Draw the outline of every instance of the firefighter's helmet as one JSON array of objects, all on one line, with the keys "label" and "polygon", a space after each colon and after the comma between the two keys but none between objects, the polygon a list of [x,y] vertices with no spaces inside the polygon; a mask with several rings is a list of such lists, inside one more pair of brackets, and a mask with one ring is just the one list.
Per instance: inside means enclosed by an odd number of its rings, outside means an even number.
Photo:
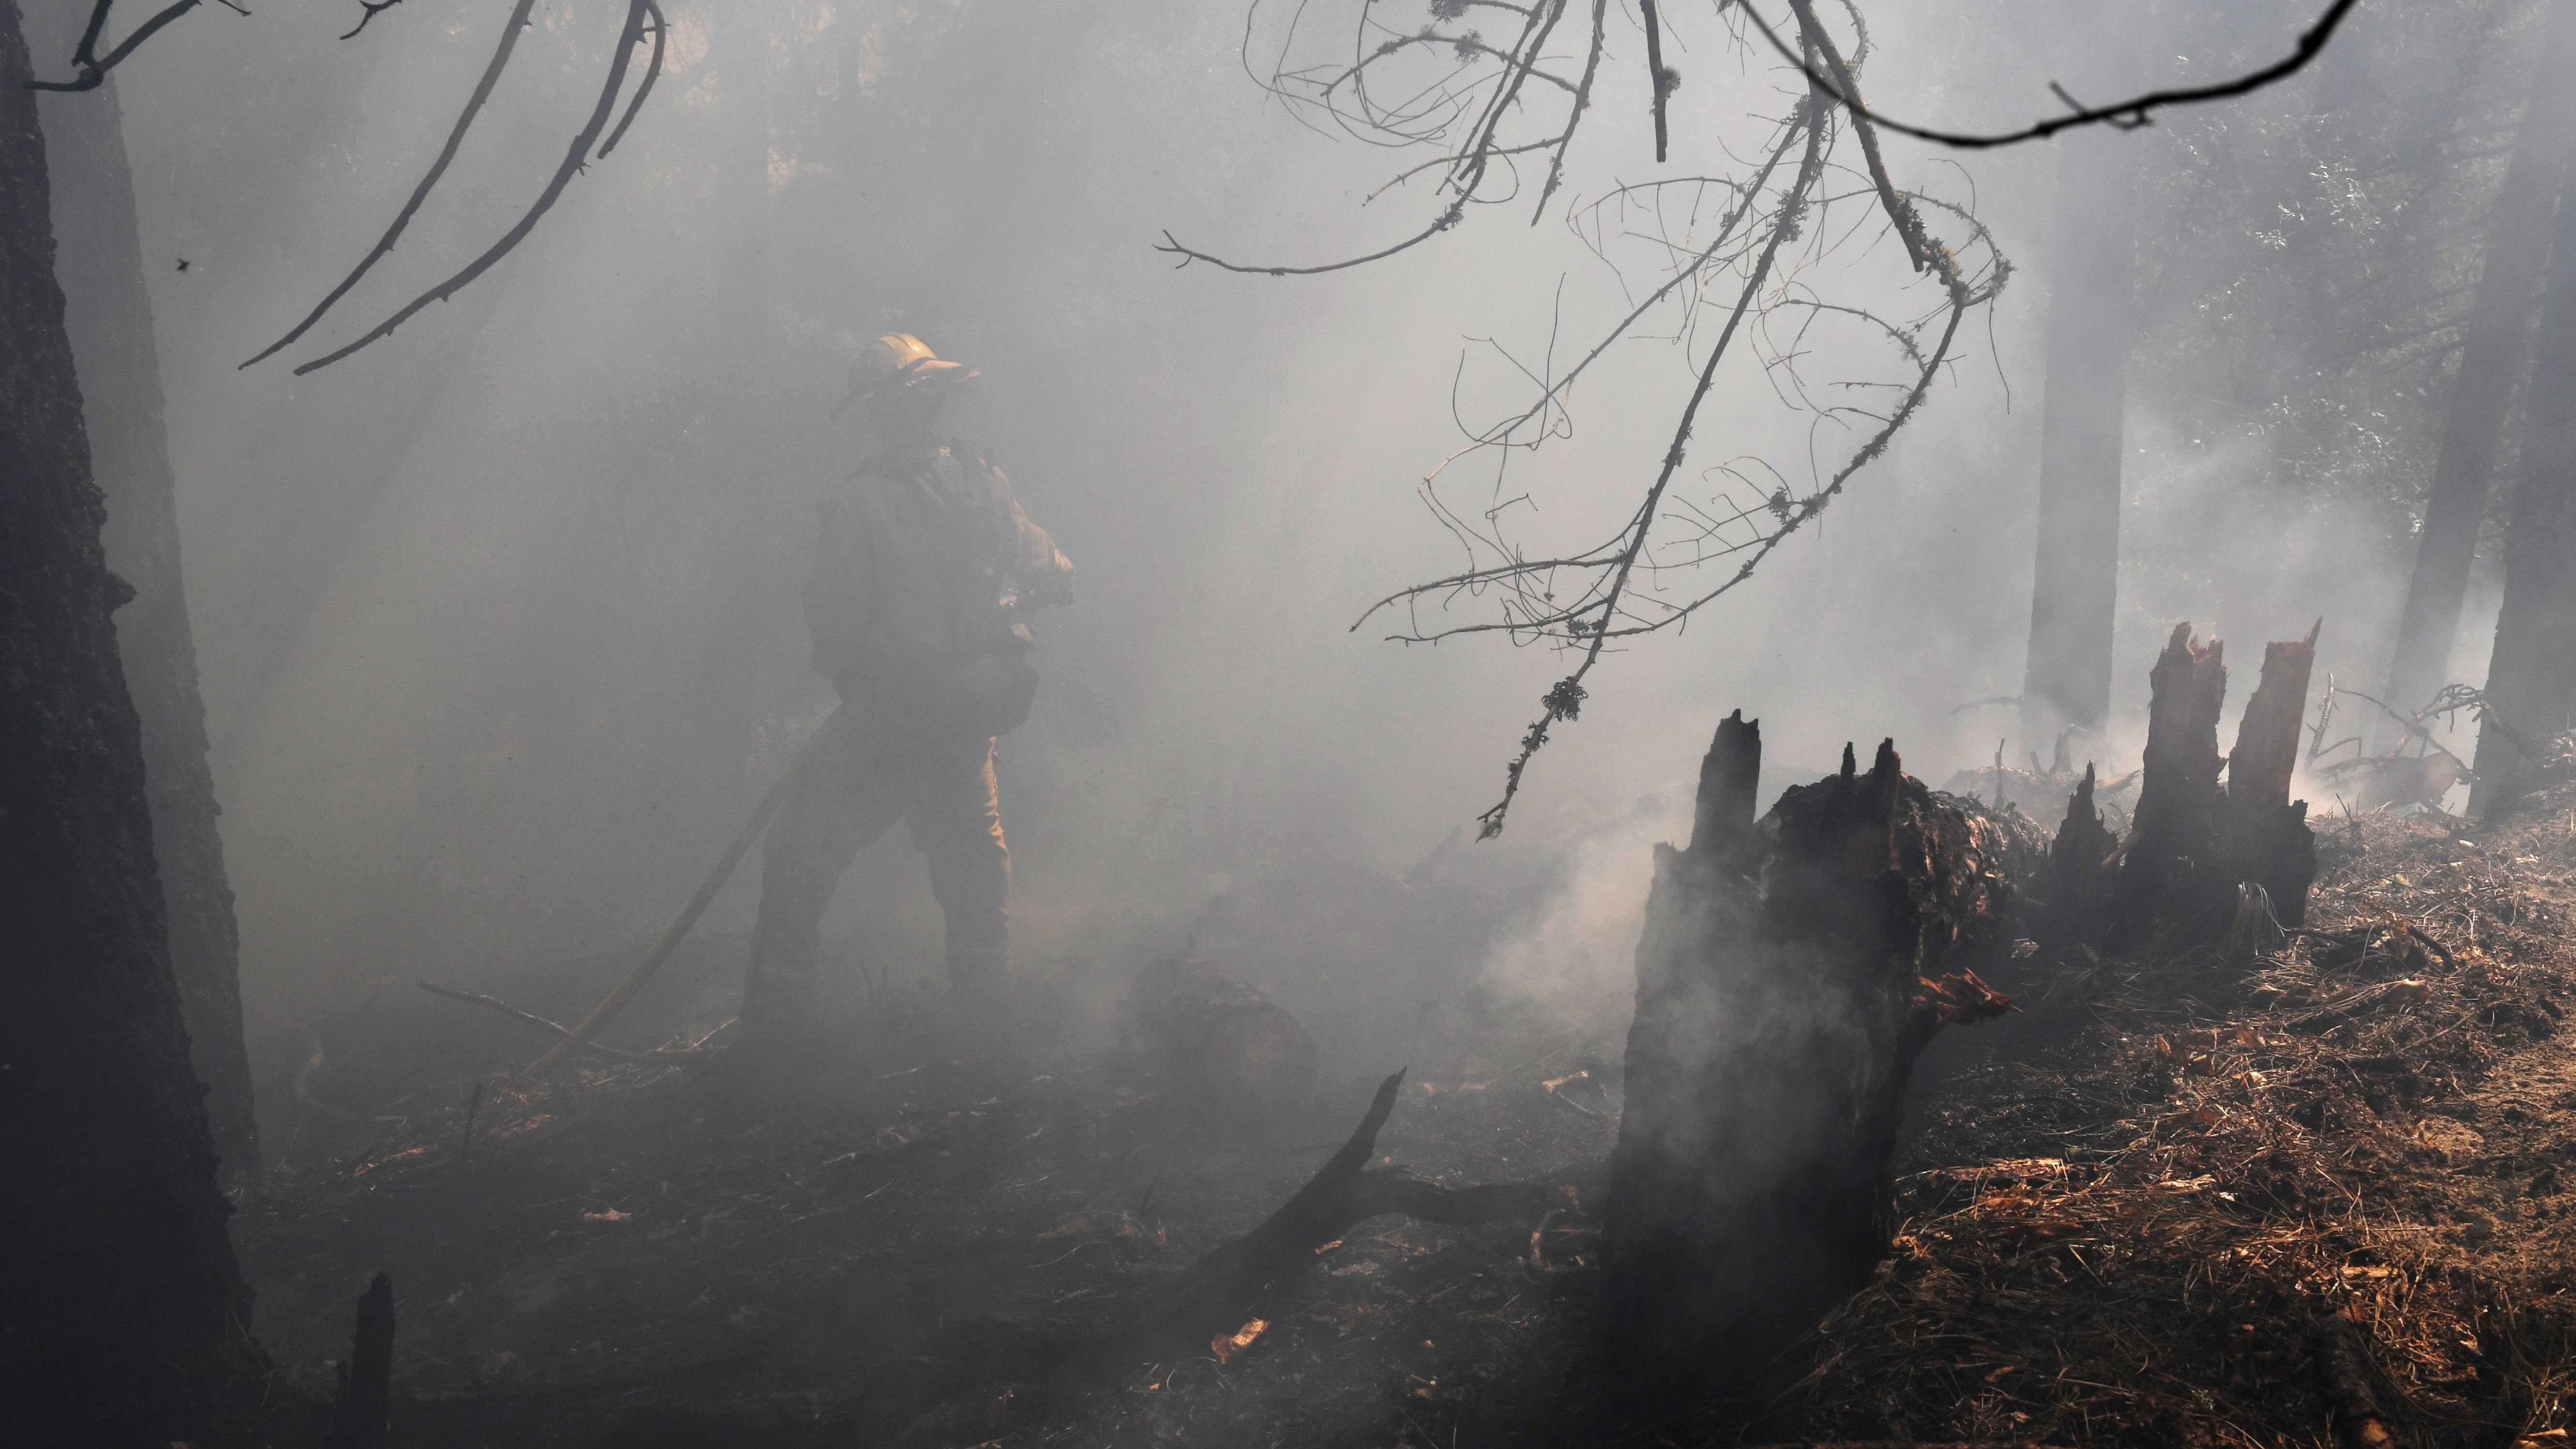
[{"label": "firefighter's helmet", "polygon": [[851,364],[848,394],[832,415],[837,417],[855,402],[929,383],[957,383],[980,376],[975,370],[956,362],[940,359],[924,342],[910,334],[885,334],[868,345]]}]

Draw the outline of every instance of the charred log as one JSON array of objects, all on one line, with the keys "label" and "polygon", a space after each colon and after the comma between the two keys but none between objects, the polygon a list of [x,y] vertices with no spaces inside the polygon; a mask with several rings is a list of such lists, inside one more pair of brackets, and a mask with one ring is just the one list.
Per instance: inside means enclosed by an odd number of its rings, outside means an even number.
[{"label": "charred log", "polygon": [[1652,1372],[1684,1366],[1749,1383],[1777,1351],[1869,1276],[1886,1251],[1891,1195],[1889,1171],[1901,1096],[1912,1063],[1942,1024],[1998,1016],[2012,1006],[1977,976],[2011,939],[2020,886],[2039,862],[2038,834],[2017,816],[1993,817],[1906,776],[1890,741],[1864,776],[1847,747],[1840,775],[1789,790],[1758,826],[1749,782],[1759,765],[1759,728],[1735,715],[1723,723],[1704,765],[1698,819],[1689,849],[1661,848],[1638,961],[1638,1000],[1627,1053],[1627,1101],[1613,1163],[1605,1229],[1607,1311],[1619,1360]]},{"label": "charred log", "polygon": [[1131,1038],[1187,1091],[1225,1119],[1245,1123],[1272,1122],[1304,1105],[1312,1094],[1317,1064],[1312,1040],[1296,1018],[1257,989],[1224,975],[1194,953],[1149,962],[1139,972],[1120,1007]]}]

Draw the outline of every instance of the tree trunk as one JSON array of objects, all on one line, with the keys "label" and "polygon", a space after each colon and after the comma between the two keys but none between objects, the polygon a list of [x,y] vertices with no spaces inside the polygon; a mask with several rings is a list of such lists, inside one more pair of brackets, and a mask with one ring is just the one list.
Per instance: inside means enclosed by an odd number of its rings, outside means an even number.
[{"label": "tree trunk", "polygon": [[[2576,708],[2576,584],[2569,576],[2569,552],[2576,544],[2576,412],[2576,207],[2561,206],[2555,222],[2547,289],[2541,305],[2518,469],[2506,526],[2504,596],[2486,684],[2487,699],[2509,724],[2536,739],[2566,731]],[[2482,727],[2475,759],[2471,810],[2483,810],[2509,788],[2522,763],[2517,750],[2491,725]]]},{"label": "tree trunk", "polygon": [[[2406,603],[2382,698],[2397,711],[2421,707],[2444,684],[2516,375],[2529,347],[2531,308],[2550,258],[2553,217],[2569,167],[2576,159],[2576,2],[2555,0],[2545,18],[2538,69],[2492,217],[2458,370],[2447,406]],[[2375,728],[2375,751],[2391,750],[2405,731],[2384,714]]]},{"label": "tree trunk", "polygon": [[108,570],[61,293],[56,284],[44,154],[16,3],[0,5],[0,761],[0,1069],[0,1159],[9,1174],[0,1209],[0,1438],[15,1443],[158,1444],[211,1437],[248,1304],[226,1234],[216,1155],[174,988],[145,791],[140,724],[119,663],[111,613],[130,593]]},{"label": "tree trunk", "polygon": [[2109,709],[2119,547],[2126,367],[2134,330],[2135,187],[2139,166],[2136,140],[2105,127],[2058,137],[2058,167],[2042,430],[2039,515],[2031,619],[2022,709],[2022,738],[2035,746],[2070,726],[2094,734],[2104,729]]},{"label": "tree trunk", "polygon": [[[39,102],[50,174],[59,284],[83,403],[94,477],[108,505],[104,540],[109,566],[136,591],[115,622],[125,679],[140,716],[148,803],[169,931],[170,955],[196,1072],[209,1088],[207,1108],[227,1173],[260,1164],[249,1066],[241,1019],[238,933],[220,837],[193,637],[182,582],[175,486],[162,413],[162,392],[131,177],[121,133],[114,75],[94,92],[44,96]],[[68,55],[91,7],[76,0],[47,0],[45,22],[31,26],[30,45],[39,55]]]},{"label": "tree trunk", "polygon": [[1903,775],[1892,743],[1881,745],[1872,771],[1861,775],[1847,746],[1841,775],[1788,791],[1760,827],[1753,817],[1760,733],[1738,714],[1722,724],[1703,767],[1696,832],[1687,851],[1661,847],[1638,960],[1638,1002],[1627,1051],[1627,1092],[1605,1217],[1607,1315],[1624,1363],[1717,1376],[1746,1389],[1775,1352],[1868,1278],[1887,1248],[1891,1158],[1902,1091],[1914,1060],[1940,1025],[2010,1009],[1975,976],[2010,938],[2019,888],[2039,860],[2040,835],[2017,817],[1994,818]]}]

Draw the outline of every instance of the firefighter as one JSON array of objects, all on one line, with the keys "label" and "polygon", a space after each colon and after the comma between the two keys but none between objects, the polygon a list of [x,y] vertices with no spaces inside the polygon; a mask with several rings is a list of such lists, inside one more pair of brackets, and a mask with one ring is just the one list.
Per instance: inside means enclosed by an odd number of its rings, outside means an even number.
[{"label": "firefighter", "polygon": [[853,365],[850,404],[865,401],[879,450],[823,502],[818,551],[803,593],[816,667],[843,699],[811,750],[764,841],[762,889],[741,1013],[747,1045],[822,1044],[813,1027],[820,925],[833,893],[855,855],[900,820],[926,858],[933,892],[945,916],[948,988],[964,1008],[988,1012],[1009,978],[1008,903],[1010,872],[993,767],[994,739],[1025,721],[1037,682],[1025,618],[1033,608],[1072,601],[1073,568],[1046,533],[1025,518],[1008,481],[977,446],[946,434],[942,417],[955,393],[978,375],[904,333],[879,337]]}]

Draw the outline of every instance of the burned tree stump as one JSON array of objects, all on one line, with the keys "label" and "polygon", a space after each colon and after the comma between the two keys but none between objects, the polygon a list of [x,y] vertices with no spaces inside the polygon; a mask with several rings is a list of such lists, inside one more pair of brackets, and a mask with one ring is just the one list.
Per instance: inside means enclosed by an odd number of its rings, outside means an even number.
[{"label": "burned tree stump", "polygon": [[2117,879],[2113,869],[2120,842],[2106,827],[2094,802],[2095,771],[2090,764],[2068,803],[2065,816],[2051,844],[2033,895],[2033,935],[2044,959],[2057,960],[2078,947],[2099,947],[2109,915]]},{"label": "burned tree stump", "polygon": [[2208,858],[2218,804],[2220,760],[2216,742],[2226,683],[2222,641],[2197,642],[2188,623],[2178,624],[2150,674],[2149,724],[2140,794],[2122,864],[2117,896],[2129,930],[2141,934],[2153,921],[2193,907],[2208,892],[2196,882],[2196,867]]},{"label": "burned tree stump", "polygon": [[1760,733],[1738,713],[1723,723],[1704,763],[1693,839],[1685,851],[1661,846],[1638,961],[1638,1003],[1627,1050],[1627,1094],[1605,1216],[1606,1308],[1621,1360],[1648,1371],[1681,1367],[1749,1382],[1780,1348],[1868,1278],[1888,1248],[1890,1167],[1902,1090],[1915,1059],[1942,1024],[1994,1017],[2012,1008],[1976,975],[2010,942],[2019,886],[2039,862],[2039,833],[2015,816],[1997,818],[1904,775],[1891,741],[1863,775],[1847,746],[1840,775],[1789,790],[1758,826],[1753,818]]},{"label": "burned tree stump", "polygon": [[1229,978],[1192,952],[1147,963],[1139,972],[1120,1007],[1133,1042],[1169,1071],[1180,1085],[1225,1118],[1246,1124],[1277,1120],[1307,1103],[1317,1075],[1313,1042],[1297,1019],[1255,988]]},{"label": "burned tree stump", "polygon": [[391,1400],[390,1379],[395,1327],[394,1297],[389,1275],[379,1270],[358,1302],[351,1358],[339,1367],[339,1390],[331,1423],[324,1439],[325,1449],[383,1449],[388,1440]]},{"label": "burned tree stump", "polygon": [[2281,925],[2303,926],[2306,895],[2317,873],[2314,838],[2306,822],[2307,802],[2288,799],[2302,739],[2304,708],[2321,619],[2304,640],[2267,643],[2258,687],[2248,703],[2229,762],[2228,781],[2212,852],[2226,885],[2248,881],[2262,886]]},{"label": "burned tree stump", "polygon": [[2216,739],[2226,680],[2221,641],[2198,644],[2186,622],[2177,626],[2151,674],[2150,720],[2140,797],[2121,864],[2114,935],[2133,941],[2167,925],[2197,935],[2214,934],[2233,914],[2242,882],[2262,886],[2279,921],[2294,926],[2303,923],[2306,895],[2316,873],[2313,835],[2306,823],[2306,804],[2287,798],[2296,764],[2317,628],[2303,641],[2272,642],[2227,763],[2228,785],[2221,790]]}]

